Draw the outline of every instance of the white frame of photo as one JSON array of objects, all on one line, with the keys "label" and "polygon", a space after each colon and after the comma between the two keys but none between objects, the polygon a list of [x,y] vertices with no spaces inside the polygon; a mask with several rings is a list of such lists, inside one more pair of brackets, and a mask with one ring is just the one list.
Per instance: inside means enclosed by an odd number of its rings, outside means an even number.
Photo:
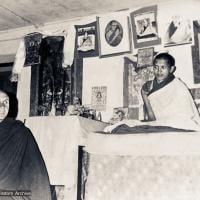
[{"label": "white frame of photo", "polygon": [[[123,53],[130,52],[131,50],[130,30],[129,20],[127,14],[128,13],[115,13],[113,14],[107,15],[105,16],[97,17],[97,21],[99,44],[99,56],[102,57],[108,55],[118,54]],[[117,21],[121,26],[123,33],[122,31],[122,36],[121,40],[118,45],[114,46],[111,46],[107,41],[105,36],[105,32],[107,25],[112,21]]]},{"label": "white frame of photo", "polygon": [[[163,39],[164,47],[168,47],[172,46],[188,44],[193,45],[194,43],[194,39],[193,24],[191,20],[189,18],[187,19],[181,18],[183,17],[179,15],[177,16],[172,16],[169,22],[167,23],[166,24],[164,31]],[[179,33],[177,37],[176,35],[177,40],[175,39],[171,41],[170,40],[169,36],[167,37],[170,26],[176,18],[177,18],[178,21],[179,19],[179,23],[184,23],[184,25],[185,27],[187,22],[187,28],[188,34],[187,38],[181,40],[181,36]],[[183,32],[182,33],[186,32],[186,28],[184,31],[179,31],[180,33]],[[188,37],[190,36],[190,38]],[[188,39],[189,38],[189,41]]]}]

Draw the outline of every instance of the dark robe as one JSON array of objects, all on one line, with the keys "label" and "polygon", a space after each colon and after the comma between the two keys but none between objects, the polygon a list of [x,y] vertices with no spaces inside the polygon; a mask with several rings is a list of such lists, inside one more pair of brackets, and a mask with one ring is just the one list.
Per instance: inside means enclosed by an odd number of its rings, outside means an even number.
[{"label": "dark robe", "polygon": [[163,81],[160,83],[157,82],[156,77],[155,79],[151,81],[147,81],[142,87],[143,90],[149,93],[147,94],[149,95],[158,90],[164,87],[168,84],[174,80],[175,76],[172,74],[170,74],[167,79]]},{"label": "dark robe", "polygon": [[[7,118],[0,123],[0,191],[11,190],[30,190],[32,194],[28,197],[21,197],[21,199],[39,200],[51,200],[50,187],[49,179],[45,164],[37,144],[30,130],[24,126],[22,122],[15,120]],[[0,196],[0,200],[7,199],[15,199],[12,197],[6,197]],[[18,196],[17,199],[20,199]]]}]

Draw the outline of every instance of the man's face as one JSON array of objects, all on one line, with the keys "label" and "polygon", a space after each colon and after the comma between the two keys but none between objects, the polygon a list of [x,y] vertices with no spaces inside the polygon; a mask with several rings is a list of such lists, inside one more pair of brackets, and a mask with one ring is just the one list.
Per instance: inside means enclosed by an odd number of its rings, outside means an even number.
[{"label": "man's face", "polygon": [[156,78],[158,82],[159,83],[160,83],[167,79],[172,70],[167,61],[168,60],[162,59],[157,59],[155,62],[154,69],[154,73]]},{"label": "man's face", "polygon": [[0,122],[4,120],[6,117],[8,113],[9,109],[9,98],[7,94],[1,91],[0,92]]}]

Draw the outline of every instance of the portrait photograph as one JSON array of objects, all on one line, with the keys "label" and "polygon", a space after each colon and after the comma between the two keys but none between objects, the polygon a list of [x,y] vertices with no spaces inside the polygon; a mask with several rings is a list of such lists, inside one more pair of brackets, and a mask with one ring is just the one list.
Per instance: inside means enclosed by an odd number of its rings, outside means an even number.
[{"label": "portrait photograph", "polygon": [[183,19],[182,20],[180,16],[173,16],[170,22],[165,26],[166,28],[164,38],[164,46],[170,46],[186,44],[192,43],[192,25],[190,20]]},{"label": "portrait photograph", "polygon": [[147,7],[134,11],[130,13],[132,27],[132,31],[134,43],[135,48],[139,48],[149,46],[160,44],[160,38],[158,37],[157,20],[157,6],[150,6],[152,7]]},{"label": "portrait photograph", "polygon": [[97,26],[96,22],[94,22],[89,24],[83,25],[75,25],[76,31],[76,43],[75,48],[76,54],[75,52],[76,57],[87,57],[98,56],[98,41],[97,30]]},{"label": "portrait photograph", "polygon": [[108,16],[97,17],[98,26],[99,44],[99,57],[103,56],[117,54],[122,53],[129,52],[131,47],[130,42],[129,25],[128,20],[128,16],[119,14],[118,15],[114,14],[112,14]]},{"label": "portrait photograph", "polygon": [[114,47],[118,45],[121,41],[123,37],[123,29],[121,25],[118,21],[114,20],[113,20],[107,24],[105,31],[105,38],[108,44]]}]

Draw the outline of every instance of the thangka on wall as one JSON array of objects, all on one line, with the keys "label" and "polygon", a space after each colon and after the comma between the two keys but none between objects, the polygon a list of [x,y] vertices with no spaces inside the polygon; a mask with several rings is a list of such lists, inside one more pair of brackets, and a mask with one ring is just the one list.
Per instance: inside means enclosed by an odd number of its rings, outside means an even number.
[{"label": "thangka on wall", "polygon": [[115,13],[115,14],[106,15],[106,16],[97,17],[98,26],[99,44],[99,51],[100,57],[103,56],[117,54],[127,52],[129,52],[131,47],[129,37],[130,39],[129,30],[129,25],[128,18],[129,17],[124,14],[119,13]]},{"label": "thangka on wall", "polygon": [[124,83],[124,96],[128,99],[124,100],[124,106],[132,107],[136,107],[140,105],[142,101],[141,96],[141,89],[144,83],[155,78],[154,77],[153,67],[151,66],[144,68],[137,68],[137,63],[135,62],[136,63],[129,61],[125,56],[125,74],[126,74],[124,78],[126,83]]},{"label": "thangka on wall", "polygon": [[194,36],[194,44],[191,48],[192,52],[192,57],[193,69],[194,79],[194,83],[196,84],[200,83],[200,21],[195,21],[193,22]]},{"label": "thangka on wall", "polygon": [[183,19],[179,16],[173,16],[171,20],[166,26],[165,34],[164,39],[164,46],[170,46],[183,44],[192,43],[192,28],[191,21],[189,20]]},{"label": "thangka on wall", "polygon": [[71,99],[71,70],[66,69],[62,68],[64,36],[49,36],[44,38],[43,39],[40,47],[41,57],[41,64],[31,68],[31,77],[30,100],[30,116],[34,116],[65,115],[66,111],[67,111],[67,107],[70,103]]},{"label": "thangka on wall", "polygon": [[26,53],[25,66],[28,66],[38,64],[40,63],[40,57],[39,50],[42,39],[42,34],[38,33],[33,33],[29,34],[24,37],[25,47]]},{"label": "thangka on wall", "polygon": [[141,89],[144,83],[148,81],[153,79],[154,77],[153,67],[149,67],[137,70],[133,66],[129,65],[129,75],[128,79],[129,85],[128,89],[129,91],[129,106],[135,106],[140,104],[140,97]]},{"label": "thangka on wall", "polygon": [[153,64],[154,48],[152,47],[148,48],[142,49],[138,49],[137,67],[138,68],[152,66]]},{"label": "thangka on wall", "polygon": [[91,104],[91,108],[96,110],[98,111],[102,111],[106,110],[107,98],[107,87],[105,86],[99,86],[95,87],[92,87],[92,93]]},{"label": "thangka on wall", "polygon": [[157,6],[152,6],[148,7],[142,8],[141,9],[134,11],[131,13],[130,14],[132,27],[132,31],[134,43],[134,47],[136,48],[140,48],[160,44],[161,41],[159,37],[158,37],[157,18]]},{"label": "thangka on wall", "polygon": [[88,57],[97,56],[99,55],[98,48],[98,41],[97,28],[97,24],[96,22],[92,22],[92,23],[84,25],[75,25],[76,31],[76,37],[75,52],[75,56],[79,58],[84,57]]}]

